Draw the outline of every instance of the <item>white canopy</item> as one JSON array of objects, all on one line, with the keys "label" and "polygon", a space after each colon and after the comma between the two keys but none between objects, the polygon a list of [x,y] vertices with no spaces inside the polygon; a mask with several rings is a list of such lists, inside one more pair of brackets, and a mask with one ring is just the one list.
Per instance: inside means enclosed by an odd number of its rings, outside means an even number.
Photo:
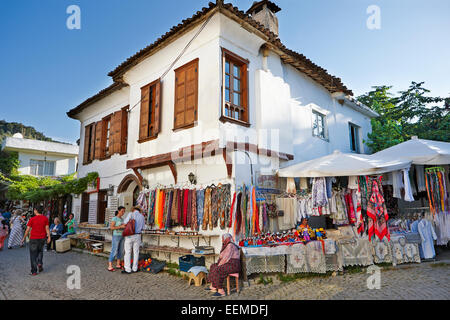
[{"label": "white canopy", "polygon": [[357,154],[344,154],[339,151],[335,151],[333,154],[294,165],[278,170],[278,177],[289,177],[293,178],[298,177],[325,177],[348,176],[375,175],[399,170],[411,167],[411,161],[403,160],[387,160],[379,157]]},{"label": "white canopy", "polygon": [[450,164],[450,143],[428,140],[419,139],[415,137],[413,139],[384,150],[374,154],[373,157],[380,157],[390,159],[399,159],[412,161],[413,164],[420,165],[443,165]]}]

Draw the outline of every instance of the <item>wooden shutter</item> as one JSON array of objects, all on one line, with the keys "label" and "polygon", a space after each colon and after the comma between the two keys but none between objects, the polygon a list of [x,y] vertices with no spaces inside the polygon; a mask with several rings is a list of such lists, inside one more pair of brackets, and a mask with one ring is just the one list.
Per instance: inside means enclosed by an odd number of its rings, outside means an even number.
[{"label": "wooden shutter", "polygon": [[118,153],[121,153],[121,139],[122,117],[122,111],[123,110],[115,112],[112,116],[111,120],[110,141],[111,155]]},{"label": "wooden shutter", "polygon": [[89,151],[90,133],[90,126],[86,126],[85,129],[84,149],[83,160],[83,164],[87,164],[89,161]]},{"label": "wooden shutter", "polygon": [[192,125],[196,121],[198,120],[198,59],[195,60],[176,70],[175,98],[174,125],[175,129]]},{"label": "wooden shutter", "polygon": [[150,99],[149,94],[150,88],[151,87],[147,86],[141,89],[141,104],[140,117],[140,121],[139,140],[143,140],[148,138],[149,126],[149,103]]},{"label": "wooden shutter", "polygon": [[161,81],[159,78],[159,80],[155,85],[155,97],[154,101],[155,105],[154,118],[154,135],[156,136],[160,133],[161,129],[161,123],[162,107],[161,109],[162,103]]},{"label": "wooden shutter", "polygon": [[121,135],[120,150],[120,154],[124,154],[127,153],[127,147],[128,127],[128,112],[129,106],[128,106],[121,110],[122,114],[121,120],[122,118],[121,129]]},{"label": "wooden shutter", "polygon": [[95,143],[96,129],[96,125],[95,123],[90,125],[90,134],[91,144],[89,157],[89,161],[91,161],[95,159]]},{"label": "wooden shutter", "polygon": [[100,121],[96,123],[95,130],[95,159],[102,159],[104,154],[102,151],[102,148],[104,152],[104,149],[104,148],[102,144],[102,137],[103,129],[102,131],[103,125],[102,127],[103,121]]}]

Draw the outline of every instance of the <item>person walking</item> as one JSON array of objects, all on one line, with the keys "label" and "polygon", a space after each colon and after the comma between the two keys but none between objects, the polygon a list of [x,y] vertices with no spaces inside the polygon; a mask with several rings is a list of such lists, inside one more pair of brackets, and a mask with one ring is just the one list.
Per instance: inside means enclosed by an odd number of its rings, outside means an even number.
[{"label": "person walking", "polygon": [[10,223],[11,225],[11,229],[9,238],[8,243],[8,249],[12,249],[14,247],[19,246],[23,247],[23,243],[21,243],[22,238],[24,233],[23,234],[22,224],[24,220],[23,221],[22,214],[22,210],[18,209],[17,208],[14,212],[13,216]]},{"label": "person walking", "polygon": [[4,242],[6,238],[7,237],[9,232],[9,227],[8,229],[6,220],[2,220],[0,226],[0,251],[2,251],[4,246]]},{"label": "person walking", "polygon": [[47,244],[47,251],[48,251],[52,250],[52,246],[53,246],[53,250],[56,250],[56,240],[58,240],[62,236],[64,228],[58,217],[55,217],[54,222],[50,227],[51,237],[51,242]]},{"label": "person walking", "polygon": [[124,245],[124,238],[122,235],[123,229],[126,228],[122,218],[125,213],[125,207],[120,206],[116,212],[115,217],[113,217],[111,222],[110,229],[113,230],[112,245],[111,251],[109,259],[109,264],[108,271],[114,272],[115,270],[113,267],[113,262],[115,258],[117,259],[116,264],[116,269],[122,269],[121,262],[123,257]]},{"label": "person walking", "polygon": [[[123,274],[128,274],[139,272],[138,267],[139,253],[139,249],[141,242],[141,237],[142,231],[145,225],[145,221],[144,217],[141,213],[141,207],[137,206],[133,208],[133,212],[128,214],[124,222],[125,226],[130,220],[135,219],[135,231],[134,235],[126,236],[124,245],[125,251],[125,270],[122,271]],[[131,252],[133,249],[133,265],[131,269]]]},{"label": "person walking", "polygon": [[74,226],[75,222],[74,219],[74,215],[71,213],[69,216],[69,218],[65,225],[67,228],[67,232],[63,234],[61,238],[63,239],[67,238],[68,235],[72,235],[75,234],[75,230]]},{"label": "person walking", "polygon": [[25,241],[26,237],[30,234],[30,251],[31,273],[32,276],[36,276],[38,271],[43,273],[43,252],[46,240],[47,238],[47,243],[51,243],[51,238],[48,218],[42,214],[44,209],[40,207],[34,209],[35,216],[31,218],[28,222],[26,230],[22,240],[22,245]]}]

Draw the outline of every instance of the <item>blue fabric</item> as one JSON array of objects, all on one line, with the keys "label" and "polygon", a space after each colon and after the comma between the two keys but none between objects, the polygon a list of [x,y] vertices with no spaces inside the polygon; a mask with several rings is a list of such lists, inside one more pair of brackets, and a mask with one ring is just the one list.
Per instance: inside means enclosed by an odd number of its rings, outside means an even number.
[{"label": "blue fabric", "polygon": [[145,219],[143,215],[138,212],[140,211],[135,211],[132,213],[128,214],[128,215],[124,221],[124,224],[127,224],[132,217],[135,221],[135,234],[141,234],[143,229],[144,229],[145,223]]},{"label": "blue fabric", "polygon": [[2,215],[5,219],[9,221],[11,218],[11,212],[4,212],[6,213],[2,213]]},{"label": "blue fabric", "polygon": [[187,271],[190,273],[194,273],[195,277],[196,276],[201,272],[204,272],[206,275],[208,272],[208,271],[206,267],[204,266],[195,266],[191,268]]},{"label": "blue fabric", "polygon": [[[411,232],[418,233],[419,233],[418,229],[419,221],[414,221],[411,225]],[[419,246],[419,254],[422,259],[424,258],[424,255],[422,247],[422,240],[421,238],[421,242]]]},{"label": "blue fabric", "polygon": [[63,239],[67,238],[67,236],[75,234],[75,232],[66,232],[68,233],[64,233],[61,237]]},{"label": "blue fabric", "polygon": [[121,260],[123,259],[124,249],[124,239],[125,238],[120,235],[113,235],[112,240],[112,245],[111,252],[109,258],[109,262],[113,262],[114,258]]},{"label": "blue fabric", "polygon": [[204,206],[205,190],[198,190],[197,193],[197,218],[199,229],[203,224]]},{"label": "blue fabric", "polygon": [[[64,228],[62,224],[58,224],[57,227],[57,233],[58,235],[62,235],[64,230]],[[55,224],[51,224],[50,229],[50,234],[55,226]]]}]

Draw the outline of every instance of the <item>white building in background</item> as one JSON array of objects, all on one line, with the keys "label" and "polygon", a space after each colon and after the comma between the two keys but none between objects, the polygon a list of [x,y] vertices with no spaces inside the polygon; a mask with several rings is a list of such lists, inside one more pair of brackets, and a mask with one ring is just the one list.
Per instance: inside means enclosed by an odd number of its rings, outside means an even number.
[{"label": "white building in background", "polygon": [[[136,196],[145,184],[150,187],[186,184],[190,173],[195,175],[199,186],[219,182],[232,184],[233,188],[244,183],[251,184],[257,171],[272,174],[275,169],[330,154],[334,151],[365,153],[369,151],[362,143],[371,129],[370,119],[378,115],[370,109],[354,101],[352,93],[341,81],[300,54],[286,48],[278,37],[278,19],[276,15],[281,9],[274,3],[266,0],[255,2],[246,13],[220,0],[216,1],[173,28],[155,42],[128,59],[109,74],[113,80],[113,84],[68,112],[69,117],[80,121],[80,155],[79,177],[96,170],[100,176],[100,193],[85,194],[79,199],[74,199],[74,210],[81,222],[102,223],[109,218],[105,210],[113,201],[115,206],[123,205],[130,209]],[[114,196],[108,198],[106,190],[114,188]],[[218,229],[211,232],[218,234],[224,232]],[[220,249],[220,238],[216,245]]]},{"label": "white building in background", "polygon": [[69,175],[77,172],[77,164],[79,147],[75,145],[60,143],[26,139],[20,134],[16,134],[12,137],[8,137],[4,139],[1,147],[3,151],[10,152],[17,152],[20,163],[19,173],[23,175],[29,175],[41,177],[46,176],[53,177]]}]

